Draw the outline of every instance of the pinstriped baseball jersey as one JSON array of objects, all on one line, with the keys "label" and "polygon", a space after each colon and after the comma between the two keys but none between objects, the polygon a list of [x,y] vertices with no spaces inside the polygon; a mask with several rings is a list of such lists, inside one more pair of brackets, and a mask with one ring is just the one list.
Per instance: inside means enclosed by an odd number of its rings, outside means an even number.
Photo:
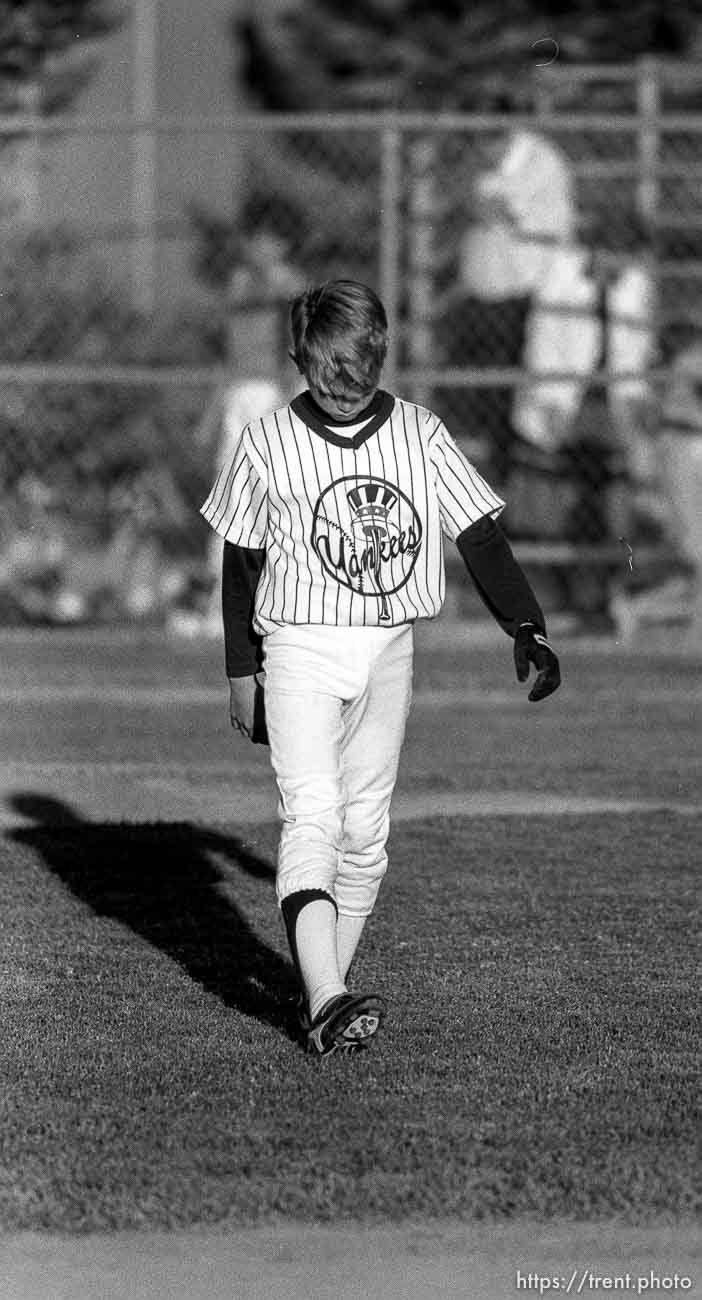
[{"label": "pinstriped baseball jersey", "polygon": [[484,516],[498,517],[505,505],[458,448],[440,418],[427,409],[379,390],[365,413],[368,421],[349,437],[325,423],[306,392],[289,404],[246,427],[231,461],[222,468],[201,512],[220,536],[243,547],[265,549],[265,562],[256,593],[253,626],[262,635],[283,624],[328,624],[340,626],[391,626],[438,614],[446,594],[442,536],[455,540],[466,528]]}]

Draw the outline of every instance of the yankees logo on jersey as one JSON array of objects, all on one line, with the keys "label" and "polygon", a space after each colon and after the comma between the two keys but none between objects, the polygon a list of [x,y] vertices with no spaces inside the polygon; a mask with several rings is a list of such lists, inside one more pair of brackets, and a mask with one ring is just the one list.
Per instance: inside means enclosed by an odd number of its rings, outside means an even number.
[{"label": "yankees logo on jersey", "polygon": [[201,512],[221,537],[241,546],[266,550],[265,565],[256,591],[254,629],[262,635],[283,624],[327,624],[343,626],[391,626],[438,614],[444,597],[443,534],[452,540],[483,516],[498,517],[505,505],[457,447],[440,419],[426,409],[379,390],[364,415],[364,423],[351,434],[324,422],[307,393],[244,429],[233,458],[222,469]]},{"label": "yankees logo on jersey", "polygon": [[323,491],[314,508],[311,541],[325,571],[352,590],[365,595],[375,594],[380,602],[380,622],[390,621],[389,596],[407,584],[416,562],[422,539],[422,523],[413,504],[398,487],[387,482],[350,476],[334,482]]}]

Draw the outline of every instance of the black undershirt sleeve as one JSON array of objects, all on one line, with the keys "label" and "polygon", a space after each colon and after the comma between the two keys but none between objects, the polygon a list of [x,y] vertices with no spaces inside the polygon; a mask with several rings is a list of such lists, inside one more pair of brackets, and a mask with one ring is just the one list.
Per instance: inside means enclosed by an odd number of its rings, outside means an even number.
[{"label": "black undershirt sleeve", "polygon": [[222,606],[226,673],[228,677],[253,676],[262,665],[262,638],[254,631],[252,623],[255,592],[265,562],[265,550],[242,547],[224,540],[222,563]]},{"label": "black undershirt sleeve", "polygon": [[493,519],[486,516],[463,531],[456,540],[456,544],[483,601],[492,615],[508,635],[514,637],[521,623],[533,622],[542,633],[546,631],[544,615],[535,595],[504,534]]}]

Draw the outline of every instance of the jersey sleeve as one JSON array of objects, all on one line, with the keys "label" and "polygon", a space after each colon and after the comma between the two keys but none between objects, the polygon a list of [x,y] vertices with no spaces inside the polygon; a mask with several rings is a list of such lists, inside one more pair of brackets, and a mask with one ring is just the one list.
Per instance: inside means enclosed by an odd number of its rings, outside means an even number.
[{"label": "jersey sleeve", "polygon": [[206,500],[201,507],[201,513],[214,530],[226,540],[237,545],[254,549],[265,549],[267,525],[267,478],[265,461],[254,445],[249,426],[244,430],[233,456],[222,468]]},{"label": "jersey sleeve", "polygon": [[435,426],[429,438],[430,457],[434,472],[434,479],[439,505],[442,530],[453,542],[468,527],[485,517],[496,519],[504,509],[505,503],[492,489],[481,475],[462,453],[441,420],[435,418]]}]

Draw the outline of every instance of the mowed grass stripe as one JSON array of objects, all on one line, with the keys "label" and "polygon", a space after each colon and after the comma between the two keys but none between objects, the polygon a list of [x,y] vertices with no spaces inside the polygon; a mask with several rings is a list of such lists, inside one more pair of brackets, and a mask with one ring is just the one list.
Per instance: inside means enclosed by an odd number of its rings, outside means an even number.
[{"label": "mowed grass stripe", "polygon": [[[220,686],[136,686],[98,683],[92,684],[17,685],[0,687],[0,705],[56,705],[75,704],[116,705],[136,709],[175,705],[187,707],[220,704],[225,707],[228,700],[226,682]],[[513,684],[504,688],[458,686],[417,688],[414,693],[412,704],[415,709],[426,709],[509,706],[522,711],[524,704],[524,689]],[[601,703],[621,702],[623,694],[630,704],[644,704],[650,708],[683,701],[693,706],[702,701],[702,686],[690,688],[683,682],[675,686],[657,687],[654,693],[649,687],[628,689],[624,692],[621,686],[598,688],[597,699]],[[591,697],[591,691],[568,687],[569,700],[581,702]]]},{"label": "mowed grass stripe", "polygon": [[372,1050],[355,1060],[319,1060],[303,1055],[291,1029],[294,986],[272,885],[277,828],[84,825],[23,828],[3,837],[4,945],[0,971],[6,1020],[0,1048],[3,1163],[0,1178],[1,1226],[75,1231],[220,1222],[382,1220],[406,1218],[621,1217],[632,1222],[691,1218],[701,1209],[698,1159],[700,1006],[693,993],[700,931],[698,868],[688,849],[702,825],[667,813],[622,817],[435,819],[392,828],[390,871],[359,957],[354,983],[382,991],[391,1006],[384,1033]]},{"label": "mowed grass stripe", "polygon": [[[37,800],[41,803],[41,817],[46,825],[64,825],[79,819],[92,823],[175,821],[189,814],[201,822],[204,816],[221,824],[231,820],[233,780],[231,766],[220,762],[197,764],[127,762],[96,764],[51,763],[0,764],[0,828],[35,824]],[[391,807],[391,821],[415,821],[437,816],[448,818],[506,816],[532,817],[593,816],[608,813],[620,816],[667,811],[684,817],[702,815],[702,801],[551,794],[547,791],[530,793],[523,790],[481,791],[411,791],[396,790]],[[243,825],[277,819],[277,794],[272,778],[262,785],[260,767],[238,767],[236,773],[237,819]],[[162,810],[166,805],[172,810],[167,817]]]},{"label": "mowed grass stripe", "polygon": [[[89,704],[101,706],[114,705],[137,709],[172,705],[191,707],[214,704],[226,708],[228,700],[226,683],[218,687],[156,687],[109,685],[55,685],[4,687],[0,689],[0,705],[44,705]],[[461,704],[484,707],[508,705],[521,706],[523,701],[515,690],[457,688],[416,690],[413,700],[414,707],[451,708]]]}]

